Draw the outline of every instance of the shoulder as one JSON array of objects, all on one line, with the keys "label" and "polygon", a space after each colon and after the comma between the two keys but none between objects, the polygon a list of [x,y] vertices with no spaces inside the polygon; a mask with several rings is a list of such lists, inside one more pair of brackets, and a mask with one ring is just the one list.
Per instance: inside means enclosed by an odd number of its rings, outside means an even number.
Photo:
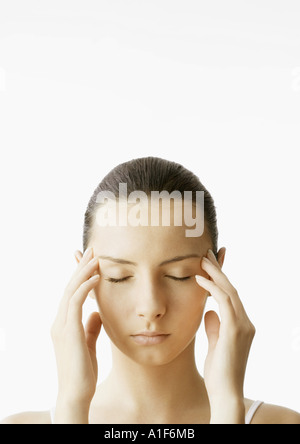
[{"label": "shoulder", "polygon": [[7,417],[0,421],[0,424],[51,424],[51,418],[50,411],[43,411],[41,412],[24,412],[12,415]]},{"label": "shoulder", "polygon": [[[297,412],[288,408],[272,404],[262,403],[256,412],[252,420],[251,424],[300,424],[300,414]],[[248,411],[253,401],[246,399],[245,402],[246,412]]]},{"label": "shoulder", "polygon": [[300,414],[293,410],[283,407],[271,404],[262,404],[253,419],[253,424],[300,424]]}]

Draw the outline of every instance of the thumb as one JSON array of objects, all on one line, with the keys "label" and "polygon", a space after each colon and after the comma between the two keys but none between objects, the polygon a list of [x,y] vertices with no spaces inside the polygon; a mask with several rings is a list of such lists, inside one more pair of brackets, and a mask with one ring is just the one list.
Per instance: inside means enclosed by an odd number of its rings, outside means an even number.
[{"label": "thumb", "polygon": [[85,333],[87,345],[90,350],[96,353],[96,344],[98,337],[100,333],[102,324],[100,316],[98,312],[93,312],[89,317],[85,327]]},{"label": "thumb", "polygon": [[205,315],[205,327],[206,333],[208,338],[209,348],[214,348],[216,345],[218,341],[219,336],[220,322],[219,318],[216,312],[214,311],[208,311]]}]

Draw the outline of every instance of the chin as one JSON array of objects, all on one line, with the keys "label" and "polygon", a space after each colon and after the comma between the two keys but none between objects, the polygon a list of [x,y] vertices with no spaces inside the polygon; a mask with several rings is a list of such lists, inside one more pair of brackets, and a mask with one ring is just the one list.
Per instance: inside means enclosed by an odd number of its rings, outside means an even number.
[{"label": "chin", "polygon": [[140,352],[136,353],[131,353],[129,357],[135,362],[143,366],[150,367],[154,367],[163,366],[168,364],[175,360],[178,355],[179,354],[173,353],[175,354],[168,353],[167,355],[166,353],[153,350],[149,351],[149,350],[143,353]]},{"label": "chin", "polygon": [[131,360],[138,364],[145,366],[154,367],[166,365],[170,363],[182,355],[183,353],[186,354],[186,360],[193,353],[196,336],[197,328],[185,331],[185,335],[179,334],[176,332],[172,333],[168,339],[161,343],[154,345],[140,345],[135,343],[129,336],[120,338],[120,336],[115,334],[111,331],[105,330],[111,342],[111,344],[115,349],[114,351],[121,353]]},{"label": "chin", "polygon": [[180,344],[177,339],[176,344],[162,344],[148,347],[130,346],[130,349],[122,350],[130,359],[137,363],[141,365],[152,367],[162,366],[169,364],[175,360],[185,352],[189,347],[193,347],[195,336],[188,339],[186,343]]}]

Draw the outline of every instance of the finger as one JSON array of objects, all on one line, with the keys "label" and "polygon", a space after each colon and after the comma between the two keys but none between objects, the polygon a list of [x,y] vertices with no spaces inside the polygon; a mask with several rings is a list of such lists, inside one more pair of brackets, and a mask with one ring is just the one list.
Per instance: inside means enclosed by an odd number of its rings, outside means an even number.
[{"label": "finger", "polygon": [[209,346],[210,348],[214,348],[218,341],[219,335],[220,325],[220,321],[218,316],[216,312],[214,311],[208,311],[205,315],[204,319],[205,323],[205,328],[208,339]]},{"label": "finger", "polygon": [[208,253],[208,257],[203,257],[201,264],[202,269],[208,274],[219,287],[229,295],[232,301],[234,307],[237,313],[245,311],[237,291],[223,272],[221,268],[213,254]]},{"label": "finger", "polygon": [[211,249],[208,249],[207,255],[203,257],[208,257],[220,270],[222,269],[217,259],[217,258]]},{"label": "finger", "polygon": [[199,286],[210,292],[212,296],[217,302],[219,306],[221,315],[222,321],[234,322],[236,318],[235,313],[234,307],[233,307],[231,299],[227,293],[225,292],[212,281],[204,277],[205,276],[196,275],[195,278]]},{"label": "finger", "polygon": [[74,254],[76,260],[78,264],[79,264],[82,259],[83,255],[79,250],[76,250]]},{"label": "finger", "polygon": [[77,267],[72,276],[66,288],[66,290],[68,290],[74,280],[78,275],[83,268],[94,258],[93,248],[89,246],[86,250],[83,255],[79,250],[74,251],[75,258],[77,262]]},{"label": "finger", "polygon": [[[62,297],[58,311],[57,318],[59,322],[64,323],[66,322],[68,310],[69,303],[75,292],[79,287],[97,271],[98,267],[98,261],[96,260],[93,262],[91,261],[86,264],[85,267],[80,269],[79,266],[66,287],[63,297]],[[86,262],[88,259],[83,259],[81,260]]]},{"label": "finger", "polygon": [[[81,252],[78,250],[76,250],[74,254],[75,258],[78,264],[79,262],[80,264],[80,260],[81,261],[83,256]],[[93,274],[94,275],[98,274],[98,270],[95,270]]]},{"label": "finger", "polygon": [[[216,284],[220,286],[223,290],[227,292],[231,292],[235,290],[235,289],[227,277],[223,272],[219,264],[211,250],[208,250],[207,257],[203,257],[202,260],[201,266],[214,280]],[[202,267],[204,267],[207,266],[207,269]]]},{"label": "finger", "polygon": [[79,250],[76,250],[75,255],[76,253],[76,259],[78,264],[77,268],[73,274],[73,275],[71,279],[72,282],[73,277],[77,275],[80,270],[94,257],[93,249],[94,248],[91,247],[87,248],[83,255],[82,254]]},{"label": "finger", "polygon": [[78,265],[76,269],[68,283],[66,287],[65,292],[66,297],[63,299],[68,299],[68,294],[70,297],[70,293],[75,292],[73,284],[74,280],[78,275],[80,272],[84,267],[86,265],[90,262],[93,257],[93,250],[92,248],[88,248],[82,256],[82,253],[78,250],[76,250],[74,254]]},{"label": "finger", "polygon": [[73,278],[69,283],[67,289],[68,294],[69,292],[69,298],[71,298],[74,293],[78,288],[81,285],[88,279],[92,276],[98,274],[99,274],[99,262],[97,258],[93,258],[86,264],[80,269],[79,268],[73,277]]},{"label": "finger", "polygon": [[82,307],[90,291],[98,284],[100,278],[99,274],[91,277],[87,281],[83,282],[80,286],[76,291],[70,300],[69,305],[67,317],[67,321],[75,324],[75,325],[82,322]]},{"label": "finger", "polygon": [[87,345],[90,350],[94,352],[96,352],[96,346],[97,340],[101,330],[102,322],[100,316],[98,312],[93,312],[88,319],[88,320],[85,327],[85,332]]},{"label": "finger", "polygon": [[[69,304],[70,300],[74,293],[78,288],[80,284],[78,281],[75,284],[75,280],[77,277],[79,272],[83,269],[84,265],[87,265],[89,261],[93,255],[93,251],[92,248],[87,249],[84,255],[78,250],[75,252],[77,257],[81,256],[81,260],[76,270],[72,276],[66,287],[62,298],[60,302],[56,318],[54,322],[58,327],[64,325],[67,319]],[[86,280],[89,278],[87,276]]]}]

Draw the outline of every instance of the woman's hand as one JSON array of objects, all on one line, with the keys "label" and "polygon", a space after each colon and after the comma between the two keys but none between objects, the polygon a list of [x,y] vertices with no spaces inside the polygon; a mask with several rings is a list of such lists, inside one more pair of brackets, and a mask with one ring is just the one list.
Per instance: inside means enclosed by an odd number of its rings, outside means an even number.
[{"label": "woman's hand", "polygon": [[91,248],[86,250],[85,254],[77,253],[78,266],[66,288],[54,323],[51,330],[51,334],[54,345],[58,372],[58,395],[55,414],[55,423],[88,423],[88,415],[91,401],[95,393],[98,373],[96,354],[96,344],[101,328],[102,322],[97,312],[91,314],[84,329],[82,322],[82,306],[89,293],[99,281],[99,264],[97,259],[93,259],[93,250]]},{"label": "woman's hand", "polygon": [[237,292],[223,272],[212,251],[209,250],[206,258],[202,258],[202,269],[210,276],[211,280],[201,276],[196,276],[196,280],[201,287],[205,289],[212,295],[219,305],[221,321],[214,311],[207,312],[205,316],[205,327],[208,338],[208,353],[204,368],[204,379],[211,407],[211,423],[245,423],[244,395],[243,391],[244,379],[249,352],[255,333],[255,329],[247,315]]}]

